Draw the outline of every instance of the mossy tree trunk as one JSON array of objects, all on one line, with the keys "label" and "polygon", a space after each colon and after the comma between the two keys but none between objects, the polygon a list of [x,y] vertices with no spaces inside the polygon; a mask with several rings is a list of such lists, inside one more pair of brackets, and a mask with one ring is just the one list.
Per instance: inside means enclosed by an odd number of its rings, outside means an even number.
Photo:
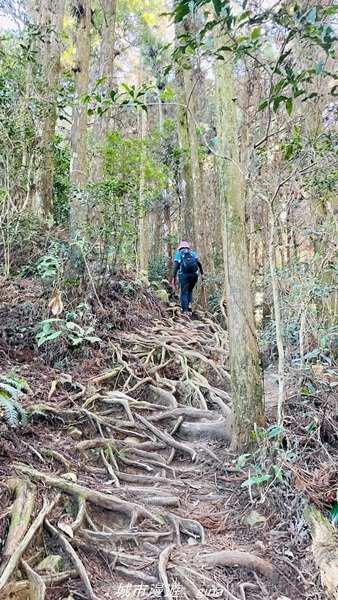
[{"label": "mossy tree trunk", "polygon": [[[240,451],[251,445],[254,426],[262,425],[264,417],[262,383],[254,321],[250,274],[245,223],[243,184],[241,170],[239,164],[239,148],[237,126],[237,117],[234,88],[233,63],[227,55],[223,61],[217,61],[216,70],[216,92],[218,127],[217,135],[219,160],[219,184],[221,208],[223,223],[224,260],[225,264],[225,287],[227,303],[228,329],[229,338],[232,400],[234,422],[233,439],[233,446]],[[220,38],[221,44],[224,45],[224,39]]]},{"label": "mossy tree trunk", "polygon": [[78,242],[84,234],[87,214],[85,191],[87,180],[87,105],[81,102],[82,97],[88,93],[91,38],[90,34],[91,22],[91,11],[90,0],[76,0],[72,5],[74,15],[76,20],[75,43],[76,48],[75,81],[75,93],[71,131],[70,191],[69,223],[70,243],[70,263],[75,274],[80,274],[83,269],[82,254]]},{"label": "mossy tree trunk", "polygon": [[57,99],[60,69],[60,60],[62,43],[61,37],[65,5],[65,0],[44,0],[40,3],[36,0],[29,0],[28,5],[29,20],[39,28],[39,36],[36,36],[34,47],[37,53],[36,60],[32,68],[34,90],[38,92],[41,100],[41,113],[37,122],[38,157],[36,173],[31,193],[32,199],[32,207],[36,215],[40,218],[51,218],[53,213],[53,146],[57,117]]}]

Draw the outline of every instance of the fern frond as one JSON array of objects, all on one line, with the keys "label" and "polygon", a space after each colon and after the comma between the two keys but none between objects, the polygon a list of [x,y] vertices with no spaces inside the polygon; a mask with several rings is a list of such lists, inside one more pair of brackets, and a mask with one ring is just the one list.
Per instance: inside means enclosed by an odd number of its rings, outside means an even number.
[{"label": "fern frond", "polygon": [[36,416],[39,417],[44,418],[48,418],[48,415],[43,411],[39,409],[34,409],[32,410],[27,412],[27,414],[28,420]]},{"label": "fern frond", "polygon": [[5,419],[9,426],[13,428],[17,427],[20,424],[24,426],[28,424],[28,417],[27,412],[21,404],[19,398],[23,395],[23,391],[27,385],[24,379],[16,376],[15,374],[5,375],[0,375],[0,405],[3,409]]},{"label": "fern frond", "polygon": [[19,418],[18,413],[15,407],[11,398],[6,398],[5,396],[1,395],[0,396],[0,406],[3,408],[6,421],[10,427],[15,428],[19,423]]},{"label": "fern frond", "polygon": [[22,426],[26,426],[28,423],[28,416],[26,411],[22,405],[17,401],[13,399],[12,398],[12,402],[14,407],[15,408],[18,415],[19,421]]}]

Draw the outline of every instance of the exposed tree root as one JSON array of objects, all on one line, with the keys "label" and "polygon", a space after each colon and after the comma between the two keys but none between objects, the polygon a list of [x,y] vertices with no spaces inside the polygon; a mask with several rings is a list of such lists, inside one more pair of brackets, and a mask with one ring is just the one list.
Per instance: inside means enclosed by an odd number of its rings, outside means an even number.
[{"label": "exposed tree root", "polygon": [[204,530],[201,524],[194,520],[189,519],[185,519],[176,515],[172,513],[168,513],[166,516],[167,521],[173,525],[176,536],[176,541],[177,545],[181,545],[181,533],[199,539],[203,545],[205,539],[205,535]]},{"label": "exposed tree root", "polygon": [[73,564],[81,579],[85,589],[87,596],[90,600],[99,600],[97,596],[94,594],[88,575],[84,566],[82,562],[72,546],[68,540],[54,527],[51,524],[46,518],[45,521],[45,526],[48,531],[58,540],[61,546],[64,550],[69,556]]},{"label": "exposed tree root", "polygon": [[168,419],[174,419],[180,416],[189,417],[195,419],[201,419],[206,418],[212,420],[214,419],[214,415],[211,411],[205,410],[201,410],[196,408],[190,407],[179,407],[181,408],[174,409],[170,411],[167,411],[153,415],[149,419],[152,423],[157,422]]},{"label": "exposed tree root", "polygon": [[326,592],[327,596],[330,600],[338,600],[338,552],[336,531],[319,510],[309,506],[305,512],[305,516],[310,527],[312,538],[312,550],[316,564],[320,572],[321,580],[323,586]]},{"label": "exposed tree root", "polygon": [[158,583],[158,579],[155,577],[147,574],[142,571],[139,571],[128,568],[123,567],[119,565],[115,567],[115,571],[122,574],[123,575],[128,578],[133,580],[140,581],[149,585],[155,585]]},{"label": "exposed tree root", "polygon": [[167,575],[166,570],[169,558],[174,546],[172,545],[166,547],[161,553],[159,559],[158,570],[160,579],[163,584],[164,592],[164,598],[167,600],[173,600]]},{"label": "exposed tree root", "polygon": [[45,499],[43,506],[39,513],[7,562],[0,578],[0,591],[4,588],[16,567],[28,545],[31,541],[36,533],[43,523],[44,520],[50,512],[59,499],[59,494],[53,500],[49,501]]},{"label": "exposed tree root", "polygon": [[46,591],[46,585],[42,577],[39,575],[22,559],[21,564],[26,574],[27,578],[30,583],[30,600],[44,600]]},{"label": "exposed tree root", "polygon": [[70,463],[69,462],[62,454],[58,452],[53,449],[45,448],[41,449],[41,454],[49,458],[53,458],[63,465],[65,467],[66,471],[69,471],[70,467]]},{"label": "exposed tree root", "polygon": [[222,551],[209,554],[201,555],[199,557],[200,564],[213,566],[242,567],[257,571],[265,576],[272,576],[276,573],[274,567],[268,562],[248,552],[236,551]]},{"label": "exposed tree root", "polygon": [[[2,597],[7,600],[15,600],[20,592],[27,590],[29,590],[31,584],[29,580],[23,580],[14,583],[10,583],[4,588]],[[46,586],[47,588],[64,582],[75,578],[79,575],[77,573],[74,569],[74,571],[66,571],[61,573],[57,573],[48,575],[42,575],[41,578]]]},{"label": "exposed tree root", "polygon": [[140,505],[122,500],[116,496],[105,494],[87,487],[74,483],[60,477],[55,477],[20,464],[15,463],[14,467],[18,470],[28,475],[33,480],[42,482],[63,492],[77,497],[81,497],[96,505],[109,510],[127,514],[131,519],[131,527],[140,517],[148,518],[156,521],[156,517]]},{"label": "exposed tree root", "polygon": [[[200,544],[208,544],[208,549],[227,547],[223,537],[212,547],[212,533],[223,535],[227,503],[221,483],[225,457],[222,446],[231,439],[230,398],[226,391],[228,378],[226,340],[217,324],[195,323],[190,325],[167,321],[157,323],[142,337],[137,333],[121,335],[120,346],[114,342],[114,369],[90,380],[86,395],[83,388],[68,410],[64,404],[39,405],[48,416],[47,422],[62,431],[62,435],[55,436],[55,449],[46,448],[24,459],[35,465],[43,457],[51,458],[40,471],[25,464],[14,463],[14,467],[19,475],[38,483],[37,488],[54,489],[65,494],[53,516],[45,520],[45,528],[53,537],[53,546],[60,546],[77,570],[48,578],[40,574],[36,565],[50,550],[46,532],[37,554],[28,558],[27,544],[17,556],[0,589],[16,591],[34,589],[34,600],[46,600],[46,586],[78,574],[82,582],[86,598],[97,600],[93,582],[104,572],[96,564],[92,571],[92,561],[101,558],[103,565],[113,574],[114,582],[129,580],[151,586],[163,584],[165,599],[175,599],[172,584],[180,582],[185,589],[187,597],[207,599],[206,587],[222,592],[222,597],[232,600],[239,600],[223,585],[218,585],[208,569],[219,566],[244,567],[270,577],[276,572],[270,563],[248,552],[233,551],[198,554]],[[7,583],[20,561],[28,580]],[[23,542],[27,536],[32,505],[29,515],[22,518],[23,533],[16,536]],[[74,435],[66,430],[70,424],[81,430]],[[33,490],[29,482],[18,480],[25,490]],[[67,453],[63,448],[63,433],[70,445]],[[24,502],[17,497],[18,514],[22,511]],[[16,549],[14,539],[9,535],[7,545]],[[241,586],[241,600],[245,600],[247,586]],[[90,560],[81,562],[82,551],[87,553]],[[200,522],[188,516],[194,515],[194,506]],[[222,442],[209,447],[203,442]],[[235,575],[223,571],[222,577]],[[200,487],[200,495],[193,492]],[[110,596],[105,588],[104,597]],[[55,472],[48,472],[49,465]],[[198,460],[198,466],[190,464]]]},{"label": "exposed tree root", "polygon": [[211,578],[207,576],[203,573],[195,570],[185,566],[183,568],[183,572],[188,574],[188,573],[195,576],[195,577],[199,579],[207,582],[211,585],[211,589],[215,589],[215,587],[223,593],[224,597],[229,599],[230,600],[239,600],[238,598],[231,593],[228,589],[221,585],[217,584],[217,586],[215,585],[215,581]]},{"label": "exposed tree root", "polygon": [[192,580],[188,578],[183,569],[179,567],[174,567],[173,573],[177,578],[190,593],[194,599],[204,600],[208,600],[206,596],[202,592],[195,584]]},{"label": "exposed tree root", "polygon": [[11,491],[15,490],[16,497],[13,503],[11,511],[11,520],[5,546],[4,546],[2,554],[2,563],[0,569],[0,575],[2,574],[10,558],[14,553],[25,534],[29,526],[31,516],[33,511],[35,498],[35,488],[29,482],[14,478],[6,481],[7,486]]},{"label": "exposed tree root", "polygon": [[144,417],[138,414],[136,414],[137,419],[159,438],[174,448],[182,451],[188,453],[191,457],[193,462],[196,458],[197,454],[193,449],[186,445],[177,441],[168,434],[161,431],[153,425]]},{"label": "exposed tree root", "polygon": [[231,440],[231,423],[222,418],[220,420],[211,422],[188,422],[184,421],[179,428],[179,435],[185,439],[192,440],[198,440],[202,439],[209,440],[216,440],[228,442]]}]

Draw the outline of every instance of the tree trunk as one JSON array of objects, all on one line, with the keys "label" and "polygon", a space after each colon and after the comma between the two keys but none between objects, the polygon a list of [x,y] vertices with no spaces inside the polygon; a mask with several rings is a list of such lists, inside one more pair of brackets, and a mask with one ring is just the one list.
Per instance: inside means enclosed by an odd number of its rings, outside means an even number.
[{"label": "tree trunk", "polygon": [[37,151],[38,161],[34,184],[32,191],[32,207],[35,213],[39,218],[46,217],[52,217],[53,211],[53,145],[57,116],[57,98],[60,69],[61,41],[61,36],[65,5],[65,0],[45,0],[41,2],[31,0],[28,4],[29,20],[39,27],[40,35],[36,37],[35,47],[37,52],[37,71],[35,68],[34,87],[41,90],[41,112],[37,125],[38,153]]},{"label": "tree trunk", "polygon": [[[216,62],[216,94],[218,125],[218,154],[224,158],[219,159],[220,196],[222,210],[225,272],[230,360],[232,401],[234,421],[233,446],[240,451],[253,444],[251,436],[255,425],[259,426],[263,424],[264,414],[262,391],[262,377],[259,364],[257,341],[254,324],[253,307],[245,225],[243,185],[239,163],[239,150],[232,60],[227,55],[226,60]],[[221,39],[222,46],[225,41]]]},{"label": "tree trunk", "polygon": [[[190,146],[190,134],[188,118],[188,112],[191,108],[190,102],[191,98],[187,97],[187,90],[191,88],[188,81],[191,76],[185,69],[178,67],[176,73],[176,93],[178,104],[178,129],[179,145],[181,153],[180,161],[181,169],[180,211],[180,216],[179,233],[180,237],[190,241],[191,245],[196,246],[196,238],[194,209],[193,168],[191,151]],[[184,25],[176,28],[176,44],[179,45],[178,36],[185,31]],[[183,26],[183,31],[179,30]]]},{"label": "tree trunk", "polygon": [[[141,150],[140,165],[139,192],[139,209],[140,213],[139,222],[139,266],[141,271],[147,272],[149,264],[149,213],[145,206],[145,199],[144,195],[145,187],[145,149],[143,146]],[[143,143],[146,137],[147,121],[147,114],[145,110],[142,110],[140,117],[140,139]]]},{"label": "tree trunk", "polygon": [[[192,62],[190,68],[177,72],[176,79],[176,85],[179,108],[179,142],[182,153],[182,196],[181,207],[182,221],[181,225],[182,237],[190,242],[199,253],[205,269],[212,278],[215,274],[213,256],[208,215],[208,194],[205,183],[205,176],[200,151],[200,143],[198,131],[197,101],[196,90],[201,89],[201,81],[195,77]],[[191,20],[188,19],[181,25],[181,29],[176,31],[176,35],[183,34],[189,35],[193,26]],[[201,70],[198,78],[202,77]]]},{"label": "tree trunk", "polygon": [[282,322],[280,300],[278,286],[278,278],[276,266],[275,241],[276,235],[275,229],[276,217],[272,203],[269,203],[270,229],[269,252],[269,260],[272,291],[274,312],[277,348],[278,352],[278,382],[279,386],[278,393],[278,424],[282,427],[284,418],[285,390],[285,356],[282,332]]},{"label": "tree trunk", "polygon": [[[100,53],[98,79],[106,77],[105,81],[99,87],[98,92],[103,95],[108,93],[113,87],[113,71],[115,55],[115,48],[116,6],[116,0],[100,0],[103,14],[103,24]],[[103,176],[103,166],[104,162],[103,155],[103,146],[107,138],[111,116],[111,106],[101,115],[95,115],[93,130],[93,134],[94,156],[92,161],[91,174],[91,179],[93,182],[100,181]]]},{"label": "tree trunk", "polygon": [[91,15],[90,0],[77,0],[72,4],[76,22],[75,42],[76,48],[76,55],[75,94],[71,132],[70,193],[69,224],[70,244],[71,244],[70,261],[77,274],[81,273],[83,266],[82,254],[77,241],[83,236],[86,219],[86,211],[85,188],[87,180],[87,105],[81,103],[82,96],[88,93],[89,79],[90,47],[90,35]]}]

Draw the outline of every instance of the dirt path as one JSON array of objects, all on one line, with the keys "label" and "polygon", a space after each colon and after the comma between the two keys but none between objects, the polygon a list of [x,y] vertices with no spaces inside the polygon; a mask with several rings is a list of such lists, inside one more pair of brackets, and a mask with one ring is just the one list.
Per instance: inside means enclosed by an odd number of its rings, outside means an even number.
[{"label": "dirt path", "polygon": [[[35,577],[40,591],[36,599],[91,598],[118,600],[124,598],[228,598],[233,600],[323,598],[314,580],[312,561],[306,552],[309,540],[296,505],[293,510],[295,522],[287,521],[288,508],[278,501],[275,488],[264,492],[241,486],[248,478],[248,472],[235,465],[237,459],[226,449],[231,429],[227,341],[224,333],[216,323],[205,319],[188,321],[175,317],[160,320],[142,331],[116,333],[110,343],[111,369],[92,376],[60,375],[47,369],[40,373],[50,394],[40,393],[40,402],[29,405],[37,414],[22,437],[2,427],[3,441],[1,469],[9,487],[2,497],[3,540],[7,537],[3,565],[8,566],[6,546],[23,546],[10,571],[0,571],[0,598],[29,599],[28,581]],[[12,501],[15,490],[17,499],[12,506],[22,511],[28,497],[32,499],[31,512],[19,532],[17,521],[6,512]],[[44,558],[52,554],[60,556],[60,571],[54,575],[38,566]],[[40,526],[32,532],[32,525],[44,509]]]}]

